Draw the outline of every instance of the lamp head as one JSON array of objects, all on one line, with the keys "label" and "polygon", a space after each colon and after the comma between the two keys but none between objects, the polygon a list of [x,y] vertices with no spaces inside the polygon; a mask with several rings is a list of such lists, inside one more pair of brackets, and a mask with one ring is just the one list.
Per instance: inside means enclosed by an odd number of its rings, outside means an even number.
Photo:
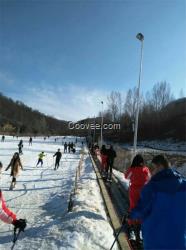
[{"label": "lamp head", "polygon": [[136,36],[137,39],[141,41],[145,40],[144,39],[144,37],[142,33],[138,33]]}]

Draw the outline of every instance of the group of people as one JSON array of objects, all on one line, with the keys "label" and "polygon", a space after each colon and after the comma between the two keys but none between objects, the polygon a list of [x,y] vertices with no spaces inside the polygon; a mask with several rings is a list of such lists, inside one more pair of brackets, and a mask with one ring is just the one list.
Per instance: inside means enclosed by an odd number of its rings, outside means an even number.
[{"label": "group of people", "polygon": [[[18,229],[23,232],[26,226],[26,220],[22,219],[17,219],[17,217],[6,205],[1,189],[0,190],[0,220],[6,223],[14,225],[15,231]],[[11,190],[15,187],[16,183],[16,178],[19,172],[20,167],[22,170],[23,168],[19,155],[19,153],[15,153],[12,158],[9,164],[5,170],[6,171],[10,168],[11,168],[10,175],[12,176],[12,180],[10,186],[10,190]],[[3,166],[2,162],[0,162],[0,174],[1,174]],[[5,137],[3,134],[1,141],[3,142],[5,141]]]},{"label": "group of people", "polygon": [[[130,166],[124,173],[124,178],[129,180],[129,199],[130,203],[129,210],[129,214],[127,218],[127,222],[129,226],[129,240],[143,240],[144,249],[163,250],[170,250],[168,249],[180,250],[185,249],[186,227],[185,213],[186,209],[186,181],[179,173],[171,168],[167,159],[164,155],[158,155],[153,158],[149,168],[146,164],[142,155],[138,154],[133,158]],[[116,156],[116,152],[111,144],[108,149],[104,144],[100,151],[98,145],[94,145],[92,149],[97,156],[100,156],[101,164],[101,170],[103,177],[110,181],[112,178],[112,170]],[[25,220],[16,218],[16,215],[7,208],[0,189],[0,220],[11,224],[23,231],[26,225]],[[10,188],[11,191],[16,185],[16,180],[19,170],[23,168],[20,158],[19,153],[15,153],[5,171],[11,169],[10,173],[12,177]],[[56,171],[59,167],[62,154],[59,148],[56,153],[52,157],[56,157],[55,166]],[[37,166],[40,164],[43,165],[43,158],[47,155],[43,152],[41,152],[38,159]],[[0,169],[1,171],[2,164],[0,164]],[[64,153],[65,151],[65,146],[66,142],[64,145]]]},{"label": "group of people", "polygon": [[[56,157],[54,170],[57,170],[59,168],[61,157],[62,159],[62,154],[59,148],[58,151],[52,156],[55,157]],[[38,160],[36,166],[37,167],[40,163],[42,168],[43,165],[43,160],[45,156],[47,156],[44,152],[43,150],[38,156]]]},{"label": "group of people", "polygon": [[[1,189],[0,190],[0,220],[6,223],[11,224],[16,228],[14,229],[18,229],[23,232],[26,226],[26,220],[22,219],[17,219],[17,216],[11,210],[7,208]],[[12,158],[10,162],[5,170],[6,171],[10,169],[10,174],[12,178],[10,186],[9,190],[13,190],[15,188],[16,184],[16,180],[19,173],[22,168],[23,171],[23,166],[21,162],[20,156],[22,153],[23,144],[23,140],[20,140],[18,146],[18,150],[19,152],[14,153]],[[54,170],[58,170],[62,156],[60,149],[58,149],[56,153],[52,156],[55,157],[55,165]],[[75,145],[76,144],[68,142],[70,143],[65,143],[64,147],[64,151],[67,151],[67,146],[68,148],[68,152],[72,151],[73,152],[75,153]],[[37,167],[39,164],[43,165],[43,159],[46,155],[44,151],[38,155]],[[3,166],[3,165],[0,161],[0,173],[1,173]],[[32,145],[32,137],[30,137],[29,140],[29,145]],[[3,136],[2,141],[6,140]]]},{"label": "group of people", "polygon": [[112,181],[112,174],[114,162],[114,158],[115,159],[117,155],[116,156],[116,152],[111,144],[107,149],[105,145],[102,145],[101,150],[99,150],[99,146],[97,144],[92,146],[90,144],[89,147],[93,153],[94,152],[97,156],[99,153],[100,158],[101,168],[101,173],[103,176],[103,178],[110,182]]},{"label": "group of people", "polygon": [[[130,202],[129,217],[129,222],[132,226],[130,236],[133,240],[135,236],[140,237],[139,233],[140,231],[140,224],[142,224],[142,230],[144,249],[176,249],[178,250],[185,249],[186,229],[185,210],[186,212],[186,182],[184,177],[179,173],[171,168],[167,159],[164,155],[158,155],[153,158],[151,164],[152,170],[150,174],[149,168],[145,165],[143,157],[140,155],[136,155],[130,167],[125,174],[125,177],[130,180],[129,195]],[[135,226],[137,230],[137,235],[135,235]]]},{"label": "group of people", "polygon": [[64,153],[67,153],[67,149],[69,154],[71,152],[75,153],[76,151],[75,147],[75,143],[71,142],[68,143],[68,145],[66,141],[64,144]]},{"label": "group of people", "polygon": [[[129,202],[130,204],[127,219],[122,222],[125,223],[127,221],[129,232],[129,240],[138,241],[143,241],[144,250],[150,249],[157,250],[165,250],[171,249],[178,250],[186,249],[186,222],[185,218],[186,208],[186,182],[184,177],[178,172],[171,167],[167,159],[164,155],[158,155],[153,158],[150,167],[146,166],[145,162],[141,154],[137,154],[133,159],[130,166],[124,173],[124,178],[129,180]],[[101,171],[103,178],[110,179],[112,178],[112,170],[116,153],[111,145],[108,150],[104,144],[100,150],[98,145],[94,145],[91,149],[96,155],[100,161]]]}]

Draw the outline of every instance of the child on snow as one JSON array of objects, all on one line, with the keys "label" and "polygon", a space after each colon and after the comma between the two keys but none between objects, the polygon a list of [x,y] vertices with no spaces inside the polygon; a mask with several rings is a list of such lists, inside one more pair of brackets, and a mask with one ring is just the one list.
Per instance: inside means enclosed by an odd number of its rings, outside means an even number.
[{"label": "child on snow", "polygon": [[23,169],[22,164],[18,153],[16,152],[13,156],[9,164],[5,170],[6,172],[11,166],[11,172],[10,176],[12,176],[12,181],[10,186],[10,190],[13,190],[11,189],[15,188],[16,183],[16,179],[19,173],[21,167],[22,171]]},{"label": "child on snow", "polygon": [[[135,156],[132,163],[130,167],[125,174],[125,178],[129,180],[130,180],[129,193],[130,206],[129,211],[136,207],[137,204],[140,197],[140,194],[143,187],[149,180],[150,178],[150,172],[148,168],[148,167],[145,166],[143,157],[139,154]],[[138,222],[130,220],[128,222],[131,227],[131,229],[129,233],[130,234],[129,236],[130,240],[136,240],[136,235],[138,239],[141,239],[140,230],[140,221]],[[135,236],[135,232],[136,230],[136,234]]]},{"label": "child on snow", "polygon": [[45,156],[44,152],[41,152],[38,156],[38,161],[36,166],[38,166],[41,162],[41,166],[43,166],[43,159],[46,155]]}]

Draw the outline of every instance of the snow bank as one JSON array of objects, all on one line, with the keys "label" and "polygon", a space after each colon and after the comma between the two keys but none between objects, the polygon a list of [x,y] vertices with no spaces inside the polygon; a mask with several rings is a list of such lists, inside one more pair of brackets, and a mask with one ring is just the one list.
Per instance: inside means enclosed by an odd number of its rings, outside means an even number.
[{"label": "snow bank", "polygon": [[125,178],[123,173],[114,169],[113,168],[113,172],[115,176],[126,190],[128,190],[129,186],[129,180],[128,180]]},{"label": "snow bank", "polygon": [[179,167],[174,168],[185,177],[186,177],[186,163],[181,166]]},{"label": "snow bank", "polygon": [[[109,249],[112,244],[114,240],[113,231],[108,221],[100,191],[92,165],[91,161],[88,155],[86,155],[81,176],[78,182],[78,186],[76,194],[73,198],[73,210],[67,214],[62,222],[64,240],[63,244],[65,244],[66,249],[89,250]],[[117,245],[112,249],[117,249]]]}]

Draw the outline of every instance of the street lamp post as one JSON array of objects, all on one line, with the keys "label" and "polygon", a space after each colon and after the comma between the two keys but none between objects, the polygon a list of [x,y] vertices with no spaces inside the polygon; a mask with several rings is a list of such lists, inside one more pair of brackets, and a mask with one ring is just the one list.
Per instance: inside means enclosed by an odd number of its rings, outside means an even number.
[{"label": "street lamp post", "polygon": [[103,101],[101,101],[102,106],[101,119],[101,148],[103,144]]},{"label": "street lamp post", "polygon": [[96,127],[95,115],[94,118],[94,126],[93,139],[93,145],[95,142],[96,130],[95,125]]},{"label": "street lamp post", "polygon": [[143,44],[144,38],[143,34],[139,33],[138,33],[136,37],[141,43],[141,47],[140,62],[140,67],[139,76],[137,92],[137,101],[136,114],[135,119],[134,136],[134,154],[136,154],[137,142],[138,126],[139,110],[140,93],[141,78],[142,70],[143,53]]}]

